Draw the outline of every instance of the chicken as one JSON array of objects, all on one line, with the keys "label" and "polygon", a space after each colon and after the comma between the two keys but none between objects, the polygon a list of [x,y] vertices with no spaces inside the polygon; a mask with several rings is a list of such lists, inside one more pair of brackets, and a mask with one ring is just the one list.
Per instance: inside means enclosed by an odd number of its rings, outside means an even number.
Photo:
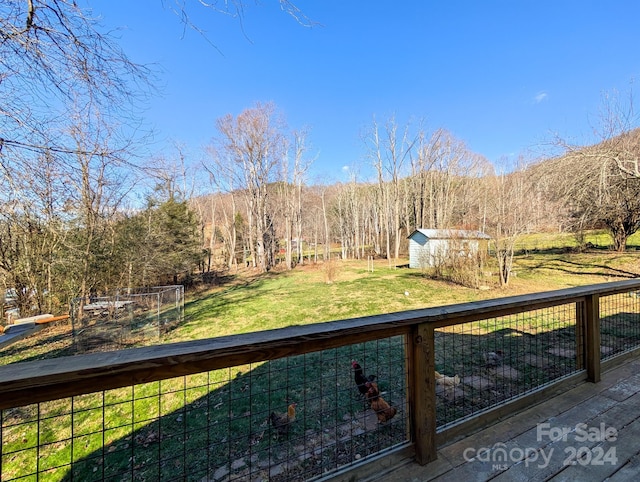
[{"label": "chicken", "polygon": [[360,393],[363,395],[367,394],[368,389],[366,385],[367,382],[374,382],[376,376],[374,375],[365,376],[362,368],[357,361],[353,360],[352,365],[354,372],[354,380]]},{"label": "chicken", "polygon": [[484,354],[485,366],[488,368],[494,368],[501,365],[503,358],[504,354],[500,349],[495,351],[489,352]]},{"label": "chicken", "polygon": [[379,423],[384,423],[390,421],[396,414],[398,410],[394,407],[389,405],[379,394],[377,386],[374,382],[366,382],[367,391],[366,395],[372,409],[376,414]]},{"label": "chicken", "polygon": [[293,403],[288,406],[287,413],[270,412],[269,420],[272,425],[276,430],[279,436],[283,436],[287,435],[289,428],[290,424],[295,421],[296,413],[296,403]]},{"label": "chicken", "polygon": [[449,399],[455,399],[457,387],[460,383],[460,378],[458,375],[450,376],[442,374],[435,370],[436,394],[443,395]]},{"label": "chicken", "polygon": [[460,377],[457,375],[453,376],[448,376],[435,371],[435,380],[436,384],[442,385],[446,387],[454,387],[460,384]]}]

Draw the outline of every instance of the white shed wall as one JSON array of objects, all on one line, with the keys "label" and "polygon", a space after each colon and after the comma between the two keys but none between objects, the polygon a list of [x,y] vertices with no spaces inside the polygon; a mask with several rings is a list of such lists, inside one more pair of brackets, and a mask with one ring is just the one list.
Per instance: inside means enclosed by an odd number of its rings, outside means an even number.
[{"label": "white shed wall", "polygon": [[[445,238],[429,238],[423,232],[415,231],[409,239],[409,268],[421,268],[434,267],[441,263],[450,255],[449,251],[451,248],[451,239]],[[469,238],[465,239],[455,239],[453,249],[460,249],[460,256],[466,255],[471,256],[477,254],[480,244],[478,239]]]}]

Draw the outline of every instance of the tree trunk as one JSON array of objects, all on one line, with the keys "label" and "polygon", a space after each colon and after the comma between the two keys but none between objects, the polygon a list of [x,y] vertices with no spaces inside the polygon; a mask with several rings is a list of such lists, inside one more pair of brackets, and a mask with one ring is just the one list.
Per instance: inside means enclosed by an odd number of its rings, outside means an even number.
[{"label": "tree trunk", "polygon": [[324,230],[324,246],[323,261],[328,260],[330,253],[330,236],[329,229],[327,212],[325,200],[325,193],[326,192],[322,191],[321,199],[322,201],[322,207]]},{"label": "tree trunk", "polygon": [[613,249],[617,252],[624,252],[626,248],[627,236],[625,229],[621,226],[617,227],[611,227],[610,230],[613,240]]},{"label": "tree trunk", "polygon": [[505,249],[501,248],[496,248],[496,256],[498,263],[499,268],[499,272],[500,286],[505,287],[509,284],[510,276],[511,269],[508,260],[509,258],[508,253]]}]

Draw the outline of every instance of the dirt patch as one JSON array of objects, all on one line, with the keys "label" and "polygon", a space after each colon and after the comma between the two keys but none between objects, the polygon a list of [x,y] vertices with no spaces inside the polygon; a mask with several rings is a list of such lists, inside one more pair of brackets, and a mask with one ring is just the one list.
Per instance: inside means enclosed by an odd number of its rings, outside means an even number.
[{"label": "dirt patch", "polygon": [[485,390],[489,389],[494,388],[495,384],[490,380],[482,376],[474,375],[475,376],[470,376],[462,378],[461,382],[477,390]]},{"label": "dirt patch", "polygon": [[338,425],[321,431],[310,429],[305,432],[304,436],[296,441],[282,440],[271,446],[271,450],[263,452],[259,455],[255,453],[250,457],[241,457],[226,465],[215,468],[205,481],[221,481],[238,478],[249,481],[272,481],[277,482],[322,474],[324,464],[333,469],[368,456],[371,448],[371,437],[389,438],[394,433],[403,434],[404,424],[399,404],[399,412],[390,423],[384,424],[379,423],[374,411],[369,408],[350,415],[346,414]]},{"label": "dirt patch", "polygon": [[539,368],[547,368],[550,363],[549,359],[544,357],[529,353],[524,356],[523,360],[527,364]]},{"label": "dirt patch", "polygon": [[73,355],[75,352],[73,345],[73,341],[71,325],[68,320],[53,323],[53,324],[13,344],[5,346],[0,351],[0,365],[5,365],[21,361],[27,361],[56,358],[59,357]]},{"label": "dirt patch", "polygon": [[502,365],[496,368],[491,368],[487,369],[488,372],[498,377],[505,378],[511,380],[515,380],[519,379],[521,375],[520,371],[508,365]]},{"label": "dirt patch", "polygon": [[440,396],[450,402],[454,402],[457,400],[462,400],[465,396],[465,391],[459,387],[436,385],[436,395]]},{"label": "dirt patch", "polygon": [[607,355],[613,352],[614,350],[614,348],[606,346],[601,345],[600,350],[602,355]]},{"label": "dirt patch", "polygon": [[573,349],[568,349],[560,347],[556,347],[548,350],[548,353],[553,354],[551,355],[567,358],[575,358],[576,356],[576,351]]}]

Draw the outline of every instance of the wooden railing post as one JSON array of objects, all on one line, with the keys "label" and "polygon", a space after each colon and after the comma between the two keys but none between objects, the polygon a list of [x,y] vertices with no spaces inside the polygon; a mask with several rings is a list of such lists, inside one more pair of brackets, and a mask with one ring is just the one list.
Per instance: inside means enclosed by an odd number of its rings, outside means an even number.
[{"label": "wooden railing post", "polygon": [[413,327],[412,332],[412,346],[410,362],[411,364],[412,382],[410,391],[412,412],[412,433],[415,444],[416,461],[422,465],[435,460],[437,456],[437,450],[435,438],[436,432],[436,407],[435,384],[435,355],[434,328],[428,322]]},{"label": "wooden railing post", "polygon": [[585,342],[587,378],[589,382],[599,382],[601,378],[601,365],[600,361],[601,353],[600,345],[601,341],[600,330],[599,305],[599,294],[586,295],[585,302]]}]

